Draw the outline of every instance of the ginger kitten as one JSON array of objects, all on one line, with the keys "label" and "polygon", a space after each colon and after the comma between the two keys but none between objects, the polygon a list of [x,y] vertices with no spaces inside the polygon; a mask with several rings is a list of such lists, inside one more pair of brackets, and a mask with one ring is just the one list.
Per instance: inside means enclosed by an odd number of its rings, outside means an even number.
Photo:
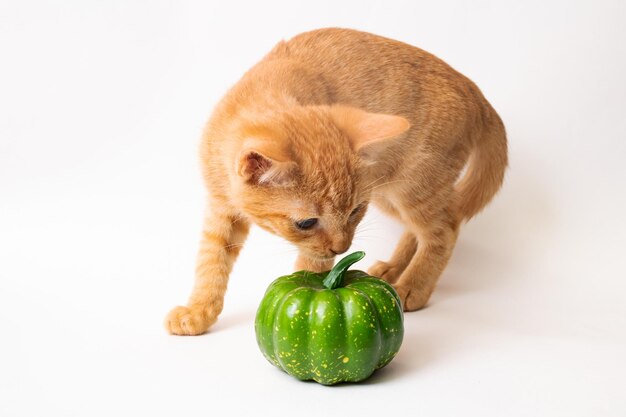
[{"label": "ginger kitten", "polygon": [[[405,312],[424,307],[452,253],[461,222],[472,217],[486,205],[501,186],[507,162],[507,142],[502,121],[474,83],[431,54],[406,44],[367,33],[343,29],[320,29],[278,43],[270,53],[244,75],[215,108],[202,137],[201,156],[203,175],[210,194],[198,257],[195,285],[187,305],[174,308],[164,322],[169,333],[184,335],[202,334],[215,322],[222,309],[229,275],[252,222],[292,242],[300,249],[295,269],[329,270],[336,255],[348,251],[355,231],[370,202],[403,223],[406,229],[389,261],[376,263],[368,272],[392,283],[402,299]],[[467,162],[467,173],[458,180]]]}]

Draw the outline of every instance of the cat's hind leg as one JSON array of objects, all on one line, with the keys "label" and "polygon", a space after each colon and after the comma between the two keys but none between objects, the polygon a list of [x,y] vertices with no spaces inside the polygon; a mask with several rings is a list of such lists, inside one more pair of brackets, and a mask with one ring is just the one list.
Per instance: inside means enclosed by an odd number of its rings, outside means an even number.
[{"label": "cat's hind leg", "polygon": [[422,215],[415,213],[416,215],[407,217],[407,227],[415,233],[419,242],[413,257],[393,285],[402,300],[404,311],[413,311],[423,308],[427,303],[435,287],[438,280],[449,260],[457,239],[459,228],[459,223],[455,214],[451,214],[453,210],[444,210],[436,216],[426,219]]}]

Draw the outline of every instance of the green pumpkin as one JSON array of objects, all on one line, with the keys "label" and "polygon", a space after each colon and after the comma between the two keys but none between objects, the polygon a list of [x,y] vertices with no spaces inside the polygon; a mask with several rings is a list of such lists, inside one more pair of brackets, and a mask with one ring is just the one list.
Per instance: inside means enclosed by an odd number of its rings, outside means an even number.
[{"label": "green pumpkin", "polygon": [[303,380],[314,380],[327,386],[340,382],[357,382],[369,377],[375,370],[388,364],[397,353],[401,345],[404,331],[401,302],[393,287],[384,281],[357,270],[347,271],[348,267],[363,257],[364,252],[356,252],[341,260],[331,271],[320,273],[301,271],[277,279],[268,288],[257,312],[255,326],[257,341],[262,353],[271,363],[297,378]]}]

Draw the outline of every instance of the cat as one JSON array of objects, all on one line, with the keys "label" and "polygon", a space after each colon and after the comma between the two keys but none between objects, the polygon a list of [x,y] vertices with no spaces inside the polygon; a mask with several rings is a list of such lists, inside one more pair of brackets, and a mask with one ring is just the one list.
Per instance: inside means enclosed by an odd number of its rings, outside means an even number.
[{"label": "cat", "polygon": [[501,187],[507,163],[507,139],[501,119],[473,82],[430,53],[404,43],[356,30],[331,28],[303,33],[278,44],[237,82],[217,105],[204,130],[200,147],[202,174],[210,194],[197,261],[195,285],[187,305],[174,308],[165,319],[166,329],[172,334],[195,335],[207,332],[222,310],[229,275],[252,223],[295,244],[299,250],[295,268],[316,271],[330,270],[335,256],[348,250],[356,228],[371,203],[402,222],[406,228],[390,260],[376,262],[368,272],[393,284],[406,312],[424,308],[455,246],[461,224],[481,210]]}]

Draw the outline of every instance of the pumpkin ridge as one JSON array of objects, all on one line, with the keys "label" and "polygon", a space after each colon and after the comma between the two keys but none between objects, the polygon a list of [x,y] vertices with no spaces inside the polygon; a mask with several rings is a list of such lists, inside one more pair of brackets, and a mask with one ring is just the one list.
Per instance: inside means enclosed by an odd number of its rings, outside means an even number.
[{"label": "pumpkin ridge", "polygon": [[[385,322],[388,320],[383,319],[382,314],[387,313],[389,316],[394,311],[399,312],[398,316],[401,326],[403,326],[403,317],[401,304],[398,300],[398,298],[394,296],[394,292],[390,291],[388,283],[383,283],[382,280],[376,278],[374,279],[364,279],[357,283],[352,289],[358,289],[363,292],[366,292],[357,286],[365,285],[374,290],[373,294],[377,295],[368,294],[373,303],[377,306],[376,310],[380,324],[381,337],[384,336],[385,338],[381,347],[380,357],[376,369],[379,369],[387,365],[397,354],[403,338],[403,330],[401,329],[399,339],[396,333],[399,329],[391,330],[385,327]],[[378,298],[381,293],[390,300],[395,300],[394,306],[387,310],[381,310],[376,304],[382,300]],[[383,303],[383,309],[385,308]]]},{"label": "pumpkin ridge", "polygon": [[385,348],[386,341],[382,339],[382,335],[379,333],[383,330],[383,325],[377,305],[372,300],[370,295],[360,289],[356,287],[350,287],[350,290],[354,291],[361,294],[365,298],[369,304],[372,312],[376,319],[376,326],[379,330],[378,334],[379,338],[379,346],[377,350],[376,367],[375,369],[378,369],[383,352]]},{"label": "pumpkin ridge", "polygon": [[[301,287],[297,283],[292,280],[281,280],[282,277],[273,282],[267,290],[264,297],[269,297],[273,302],[266,305],[261,304],[257,312],[257,316],[260,320],[255,320],[255,331],[257,334],[257,341],[267,359],[272,363],[278,365],[278,359],[276,355],[276,351],[274,337],[274,329],[276,321],[277,311],[282,304],[280,301],[284,300],[284,296]],[[293,287],[285,292],[284,287]]]},{"label": "pumpkin ridge", "polygon": [[[311,330],[308,324],[304,326],[305,333],[298,341],[297,350],[294,346],[294,353],[301,352],[308,362],[310,360],[309,341]],[[309,287],[305,287],[307,293],[306,298],[303,296],[300,308],[301,310],[310,312],[312,301],[320,290]],[[314,373],[309,363],[303,363],[301,368],[306,373],[300,377],[304,380],[310,380],[314,378]],[[306,315],[306,319],[302,316],[300,320],[308,320],[309,315]]]},{"label": "pumpkin ridge", "polygon": [[280,323],[280,318],[283,314],[285,305],[297,292],[304,290],[316,290],[309,287],[296,287],[283,295],[279,305],[277,307],[274,312],[274,316],[272,322],[272,343],[276,360],[280,363],[282,369],[286,372],[289,363],[284,361],[288,358],[282,355],[280,351],[280,338],[282,335],[276,326],[276,323]]},{"label": "pumpkin ridge", "polygon": [[[336,298],[338,306],[338,313],[341,317],[342,328],[348,330],[347,316],[345,307],[344,302],[341,297],[339,291],[335,290],[331,290]],[[340,332],[341,338],[341,343],[338,344],[340,351],[338,355],[345,357],[347,353],[347,331],[343,331],[345,332]],[[340,375],[340,379],[344,380],[344,375]],[[345,288],[344,286],[339,288]]]},{"label": "pumpkin ridge", "polygon": [[347,310],[345,323],[346,329],[344,333],[347,337],[345,348],[346,353],[345,357],[341,358],[346,366],[342,380],[356,382],[364,379],[371,375],[377,364],[379,358],[373,353],[382,348],[380,335],[376,327],[370,321],[372,305],[367,295],[350,287],[345,287],[341,289],[344,307]]}]

